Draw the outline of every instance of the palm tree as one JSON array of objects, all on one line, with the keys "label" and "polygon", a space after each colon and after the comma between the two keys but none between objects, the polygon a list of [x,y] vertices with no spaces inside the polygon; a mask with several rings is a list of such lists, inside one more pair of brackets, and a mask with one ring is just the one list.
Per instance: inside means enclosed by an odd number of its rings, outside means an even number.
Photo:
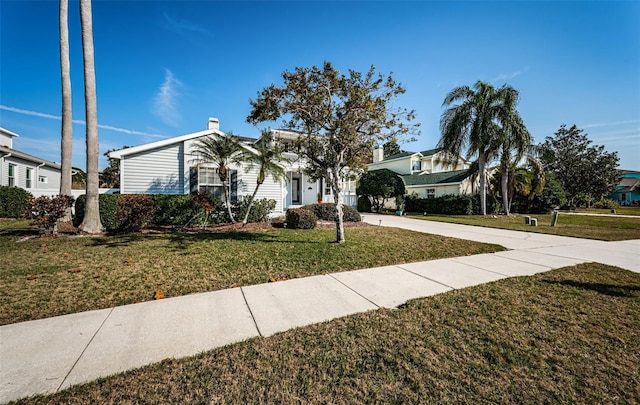
[{"label": "palm tree", "polygon": [[79,228],[82,232],[93,234],[102,232],[104,229],[101,223],[99,209],[99,169],[98,164],[99,154],[96,89],[92,24],[91,0],[80,0],[80,8],[83,54],[85,93],[86,127],[86,160],[87,164],[86,171],[87,176],[85,216]]},{"label": "palm tree", "polygon": [[225,203],[227,207],[229,216],[232,223],[236,222],[232,214],[228,188],[229,166],[234,163],[240,163],[243,159],[244,152],[246,149],[242,144],[237,136],[230,133],[226,135],[218,135],[203,137],[194,144],[194,153],[196,156],[195,162],[199,164],[208,163],[214,164],[218,166],[218,175],[222,183]]},{"label": "palm tree", "polygon": [[250,163],[249,168],[253,168],[256,164],[258,167],[258,173],[256,182],[256,186],[252,195],[243,220],[243,227],[247,224],[249,215],[259,188],[264,182],[267,176],[271,175],[274,181],[287,180],[286,169],[281,165],[292,162],[282,155],[282,150],[276,145],[271,144],[271,140],[268,131],[264,131],[262,136],[262,140],[257,147],[255,153],[246,154],[246,158]]},{"label": "palm tree", "polygon": [[532,138],[529,132],[525,126],[521,117],[515,108],[519,98],[519,92],[509,86],[503,86],[505,97],[504,108],[501,112],[499,119],[501,126],[499,143],[500,157],[501,191],[503,203],[503,208],[505,215],[509,215],[511,202],[509,199],[509,170],[512,164],[516,164],[522,159],[532,143]]},{"label": "palm tree", "polygon": [[[466,147],[466,158],[477,155],[480,184],[480,194],[482,214],[486,216],[486,191],[487,187],[486,164],[492,160],[497,151],[496,148],[500,134],[499,119],[504,108],[507,97],[509,86],[503,86],[497,89],[487,83],[478,80],[473,89],[467,86],[456,87],[446,96],[442,106],[447,107],[440,119],[441,138],[437,146],[448,152],[452,156],[459,156]],[[458,101],[461,104],[453,104]]]},{"label": "palm tree", "polygon": [[[61,178],[59,195],[71,196],[72,182],[72,110],[71,87],[70,73],[69,50],[68,17],[68,0],[60,0],[59,5],[59,31],[60,59],[62,90],[62,113],[61,136]],[[71,207],[69,207],[61,220],[67,222],[71,220]]]}]

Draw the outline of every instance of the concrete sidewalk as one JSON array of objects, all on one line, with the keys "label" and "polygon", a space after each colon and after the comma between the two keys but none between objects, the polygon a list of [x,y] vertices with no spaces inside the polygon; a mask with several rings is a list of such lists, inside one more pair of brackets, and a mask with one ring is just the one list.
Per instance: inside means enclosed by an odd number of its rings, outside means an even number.
[{"label": "concrete sidewalk", "polygon": [[290,329],[382,307],[393,308],[413,298],[423,297],[514,276],[528,275],[582,262],[596,261],[640,272],[640,240],[619,242],[605,242],[425,221],[391,216],[365,215],[364,220],[375,225],[393,226],[466,239],[500,244],[513,250],[502,252],[366,269],[172,298],[9,325],[0,327],[0,403],[36,394],[56,392],[67,387],[170,358],[194,355],[207,350],[254,337],[267,336]]}]

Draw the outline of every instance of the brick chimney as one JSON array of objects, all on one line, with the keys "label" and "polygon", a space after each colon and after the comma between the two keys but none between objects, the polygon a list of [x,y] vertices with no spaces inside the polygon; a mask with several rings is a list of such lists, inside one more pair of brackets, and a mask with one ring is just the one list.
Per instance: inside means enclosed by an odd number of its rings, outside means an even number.
[{"label": "brick chimney", "polygon": [[220,128],[219,123],[219,119],[217,118],[210,117],[208,120],[208,128],[209,130],[214,129],[219,130]]}]

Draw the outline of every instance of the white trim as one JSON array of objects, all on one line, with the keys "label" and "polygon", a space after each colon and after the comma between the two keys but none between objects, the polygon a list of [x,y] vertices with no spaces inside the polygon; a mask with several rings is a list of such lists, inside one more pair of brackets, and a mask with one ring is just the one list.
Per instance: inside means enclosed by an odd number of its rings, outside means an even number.
[{"label": "white trim", "polygon": [[109,158],[120,159],[126,156],[150,150],[161,147],[166,146],[204,136],[216,134],[222,136],[228,135],[218,129],[208,129],[206,130],[166,139],[137,146],[113,151],[109,153]]},{"label": "white trim", "polygon": [[465,180],[458,182],[441,183],[423,184],[407,186],[404,187],[406,188],[428,187],[437,186],[444,186],[457,185],[461,185],[466,179]]}]

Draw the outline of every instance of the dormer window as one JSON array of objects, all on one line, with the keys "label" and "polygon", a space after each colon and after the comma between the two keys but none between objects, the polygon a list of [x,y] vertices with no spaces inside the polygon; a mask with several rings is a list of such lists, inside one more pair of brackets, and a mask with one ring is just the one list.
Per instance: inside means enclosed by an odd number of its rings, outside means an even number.
[{"label": "dormer window", "polygon": [[413,161],[412,164],[412,171],[420,171],[421,169],[421,162],[419,161]]}]

